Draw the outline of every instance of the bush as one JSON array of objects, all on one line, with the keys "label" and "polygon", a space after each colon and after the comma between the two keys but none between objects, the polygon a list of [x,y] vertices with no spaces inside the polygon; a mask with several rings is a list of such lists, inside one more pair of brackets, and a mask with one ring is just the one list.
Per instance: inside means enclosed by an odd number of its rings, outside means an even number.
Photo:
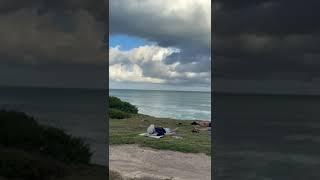
[{"label": "bush", "polygon": [[73,137],[67,134],[63,131],[59,129],[50,127],[46,127],[43,132],[42,135],[43,139],[42,148],[42,152],[43,152],[57,159],[67,163],[81,163],[88,164],[90,160],[92,154],[90,151],[89,145],[84,143],[80,138]]},{"label": "bush", "polygon": [[124,112],[123,111],[112,108],[113,109],[109,109],[109,117],[113,119],[123,119],[131,117],[132,116],[128,113]]},{"label": "bush", "polygon": [[26,180],[38,180],[49,179],[53,177],[62,177],[66,175],[67,171],[66,167],[62,164],[52,159],[34,155],[35,154],[28,153],[24,151],[15,150],[11,149],[4,149],[0,148],[0,175],[9,178],[22,178]]},{"label": "bush", "polygon": [[88,164],[92,155],[89,148],[89,145],[84,143],[81,139],[72,136],[67,134],[62,130],[56,128],[44,126],[37,123],[34,118],[25,114],[26,113],[12,111],[0,110],[0,146],[14,148],[24,150],[28,152],[38,153],[66,163],[79,163]]},{"label": "bush", "polygon": [[120,101],[122,100],[116,97],[110,96],[109,97],[109,108],[112,109],[116,109],[127,113],[136,114],[138,113],[138,108],[135,106],[127,102],[123,101]]}]

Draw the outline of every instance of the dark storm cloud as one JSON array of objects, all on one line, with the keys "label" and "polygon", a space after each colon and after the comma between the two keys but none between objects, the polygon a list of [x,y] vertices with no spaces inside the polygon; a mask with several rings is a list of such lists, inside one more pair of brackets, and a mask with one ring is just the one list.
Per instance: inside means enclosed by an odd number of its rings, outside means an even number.
[{"label": "dark storm cloud", "polygon": [[[97,76],[97,72],[102,78],[106,78],[100,69],[107,70],[106,65],[107,60],[106,45],[104,42],[105,24],[105,5],[103,0],[96,1],[84,0],[47,1],[33,0],[29,1],[15,0],[0,0],[0,62],[2,69],[1,74],[1,78],[8,77],[0,82],[4,85],[29,85],[50,86],[54,84],[66,86],[89,87],[96,87],[100,82],[100,88],[106,84]],[[89,73],[82,67],[86,67],[92,73]],[[18,81],[14,76],[19,77]],[[22,71],[22,66],[26,71]],[[5,66],[7,70],[3,69]]]},{"label": "dark storm cloud", "polygon": [[53,0],[55,1],[49,0],[24,0],[26,1],[20,0],[0,0],[0,12],[2,13],[6,13],[23,9],[27,9],[30,8],[35,10],[40,14],[47,13],[45,12],[52,11],[61,11],[59,12],[68,11],[85,10],[96,17],[97,19],[101,20],[105,20],[105,8],[103,0],[92,0],[94,1],[86,0]]},{"label": "dark storm cloud", "polygon": [[309,34],[317,32],[320,27],[319,23],[314,22],[320,17],[320,15],[317,11],[320,4],[320,1],[311,0],[305,3],[295,0],[291,1],[283,0],[264,0],[248,2],[236,7],[236,3],[232,4],[231,1],[218,1],[213,6],[217,5],[213,16],[215,25],[216,23],[215,33],[228,35],[234,35],[234,33],[242,33],[267,34],[272,34],[275,36],[285,36],[288,34]]},{"label": "dark storm cloud", "polygon": [[120,0],[116,1],[110,1],[110,34],[124,34],[141,37],[151,41],[155,41],[161,46],[166,47],[171,46],[189,50],[194,53],[198,51],[210,53],[210,1],[204,0],[199,0],[198,2],[186,0],[184,1],[177,1],[173,2],[167,0],[159,2],[148,0],[144,1],[134,0]]},{"label": "dark storm cloud", "polygon": [[105,63],[105,43],[102,42],[104,32],[102,24],[97,21],[85,11],[78,11],[70,14],[65,17],[55,13],[49,13],[40,16],[32,12],[31,8],[10,13],[0,16],[0,23],[2,28],[0,30],[0,44],[1,48],[0,53],[12,58],[16,56],[16,61],[26,63],[45,63],[49,62],[54,63],[98,63],[102,64]]},{"label": "dark storm cloud", "polygon": [[291,82],[311,81],[319,76],[320,63],[318,60],[320,53],[320,48],[319,44],[320,36],[319,32],[320,28],[320,23],[317,22],[320,17],[320,12],[316,9],[320,6],[320,1],[311,0],[306,2],[291,0],[292,1],[282,0],[277,1],[273,0],[246,1],[226,0],[218,0],[213,3],[214,10],[213,15],[213,50],[214,54],[213,58],[215,67],[214,76],[220,82],[221,79],[240,80],[295,80]]}]

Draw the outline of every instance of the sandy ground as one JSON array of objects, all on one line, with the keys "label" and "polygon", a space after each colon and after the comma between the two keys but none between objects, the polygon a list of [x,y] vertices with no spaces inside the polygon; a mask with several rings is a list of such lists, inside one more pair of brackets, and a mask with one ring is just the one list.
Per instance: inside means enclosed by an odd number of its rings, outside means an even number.
[{"label": "sandy ground", "polygon": [[127,180],[132,179],[137,179],[162,180],[166,179],[179,180],[207,180],[211,179],[211,157],[204,154],[198,154],[184,153],[172,151],[151,149],[151,148],[140,147],[137,145],[113,145],[109,147],[109,165],[110,171],[114,171],[120,173],[123,179]]}]

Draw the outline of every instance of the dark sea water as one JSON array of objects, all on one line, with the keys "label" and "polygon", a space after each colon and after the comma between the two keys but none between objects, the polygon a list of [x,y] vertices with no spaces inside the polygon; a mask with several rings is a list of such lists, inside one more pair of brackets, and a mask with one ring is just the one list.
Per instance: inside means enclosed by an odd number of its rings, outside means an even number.
[{"label": "dark sea water", "polygon": [[254,95],[250,96],[246,95],[229,95],[217,94],[213,96],[214,104],[213,120],[217,126],[214,128],[213,149],[214,154],[213,165],[215,172],[213,173],[214,179],[233,180],[320,180],[320,97],[310,96],[288,96]]},{"label": "dark sea water", "polygon": [[[213,173],[214,179],[233,180],[320,180],[320,97],[312,96],[232,95],[214,94],[213,119],[214,123],[213,134],[213,166],[215,170]],[[38,118],[39,122],[61,128],[74,135],[79,136],[89,143],[94,154],[92,159],[92,163],[106,164],[107,154],[106,140],[107,124],[105,117],[105,104],[106,92],[102,90],[32,88],[0,88],[0,107],[17,110],[24,111]],[[168,116],[185,119],[205,119],[211,116],[207,112],[210,107],[210,94],[185,92],[181,93],[173,92],[132,92],[125,91],[119,92],[111,90],[109,94],[117,96],[135,104],[146,114]],[[193,109],[199,113],[191,113],[186,116],[181,113],[182,109]],[[164,107],[170,107],[167,113]]]},{"label": "dark sea water", "polygon": [[197,119],[202,120],[211,120],[211,92],[202,92],[180,91],[171,91],[137,90],[117,90],[113,89],[108,91],[111,96],[115,96],[125,101],[127,101],[137,106],[139,110],[139,113],[145,114],[157,117],[164,117],[178,119],[189,120],[193,120]]},{"label": "dark sea water", "polygon": [[107,126],[105,104],[107,95],[105,90],[68,89],[46,88],[0,88],[0,108],[4,108],[10,110],[15,110],[22,111],[34,116],[40,123],[64,129],[66,132],[78,137],[83,138],[90,146],[93,153],[92,163],[106,165],[107,159],[107,149],[106,142]]}]

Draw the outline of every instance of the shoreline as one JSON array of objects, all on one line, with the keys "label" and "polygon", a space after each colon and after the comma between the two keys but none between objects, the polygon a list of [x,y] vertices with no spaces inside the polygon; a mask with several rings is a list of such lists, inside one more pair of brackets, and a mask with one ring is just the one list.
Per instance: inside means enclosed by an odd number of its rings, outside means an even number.
[{"label": "shoreline", "polygon": [[[120,179],[135,180],[151,179],[154,180],[179,180],[185,179],[189,180],[198,179],[206,180],[211,178],[211,127],[208,125],[212,122],[208,120],[189,120],[169,118],[159,117],[139,113],[135,114],[130,113],[125,116],[118,112],[114,111],[109,121],[109,173],[112,180]],[[173,134],[166,134],[163,136],[154,136],[152,137],[144,135],[151,124],[157,127],[168,128],[175,131]],[[113,106],[121,109],[125,109],[126,105],[121,106]]]},{"label": "shoreline", "polygon": [[211,122],[211,120],[195,119],[179,119],[168,117],[160,117],[146,114],[138,113],[137,115],[145,116],[149,116],[150,118],[163,119],[167,120],[180,121],[191,121],[189,122],[194,121],[209,122]]}]

